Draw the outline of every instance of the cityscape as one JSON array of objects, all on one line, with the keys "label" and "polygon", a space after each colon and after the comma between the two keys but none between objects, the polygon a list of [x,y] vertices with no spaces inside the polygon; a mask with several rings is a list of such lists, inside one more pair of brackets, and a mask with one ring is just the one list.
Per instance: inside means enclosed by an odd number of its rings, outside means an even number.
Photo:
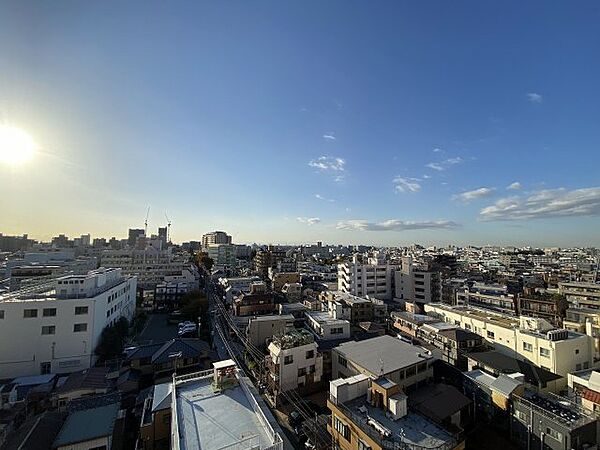
[{"label": "cityscape", "polygon": [[95,2],[8,0],[0,3],[0,450],[598,450],[600,446],[600,29],[600,5],[596,2],[394,2],[155,1]]}]

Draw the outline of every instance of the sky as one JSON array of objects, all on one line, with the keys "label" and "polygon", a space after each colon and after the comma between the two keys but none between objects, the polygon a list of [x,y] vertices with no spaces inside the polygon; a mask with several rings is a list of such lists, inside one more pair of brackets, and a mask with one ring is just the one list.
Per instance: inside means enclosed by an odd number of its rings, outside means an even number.
[{"label": "sky", "polygon": [[129,227],[142,228],[148,206],[151,231],[171,220],[173,241],[199,240],[203,233],[217,229],[231,233],[235,242],[286,243],[314,242],[395,245],[499,244],[549,246],[600,245],[600,2],[368,1],[152,1],[104,2],[7,0],[0,3],[0,123],[26,131],[38,146],[32,160],[20,165],[0,164],[0,232],[46,239],[57,234],[125,237]]}]

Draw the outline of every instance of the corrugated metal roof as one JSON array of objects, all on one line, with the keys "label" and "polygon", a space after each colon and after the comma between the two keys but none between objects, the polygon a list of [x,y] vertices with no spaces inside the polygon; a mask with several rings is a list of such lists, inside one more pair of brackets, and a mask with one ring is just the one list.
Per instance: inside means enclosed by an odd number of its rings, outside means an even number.
[{"label": "corrugated metal roof", "polygon": [[118,403],[108,405],[96,408],[78,411],[70,414],[53,444],[53,448],[59,447],[86,441],[111,435],[113,431],[113,427],[120,407]]}]

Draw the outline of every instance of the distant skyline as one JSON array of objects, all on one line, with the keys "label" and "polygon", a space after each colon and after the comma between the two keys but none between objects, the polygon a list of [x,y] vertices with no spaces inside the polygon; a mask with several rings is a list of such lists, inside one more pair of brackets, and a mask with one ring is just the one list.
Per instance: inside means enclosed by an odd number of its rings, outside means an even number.
[{"label": "distant skyline", "polygon": [[0,3],[0,124],[24,129],[38,145],[32,160],[16,165],[0,163],[0,232],[46,239],[58,234],[126,237],[127,228],[141,227],[150,204],[149,228],[153,233],[170,218],[173,241],[199,240],[202,234],[216,229],[227,231],[237,243],[286,243],[317,242],[397,246],[419,243],[430,245],[600,246],[600,41],[600,3],[592,1],[573,3],[523,2],[377,2],[171,2],[145,1],[88,3],[11,0]]}]

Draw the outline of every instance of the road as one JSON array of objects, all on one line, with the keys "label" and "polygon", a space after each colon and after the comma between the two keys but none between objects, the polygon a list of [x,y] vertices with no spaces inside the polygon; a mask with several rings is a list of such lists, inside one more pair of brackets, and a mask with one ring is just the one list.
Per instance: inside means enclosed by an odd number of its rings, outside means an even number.
[{"label": "road", "polygon": [[149,314],[147,323],[137,339],[138,344],[146,344],[150,343],[163,342],[177,337],[177,325],[171,324],[167,324],[167,314]]}]

